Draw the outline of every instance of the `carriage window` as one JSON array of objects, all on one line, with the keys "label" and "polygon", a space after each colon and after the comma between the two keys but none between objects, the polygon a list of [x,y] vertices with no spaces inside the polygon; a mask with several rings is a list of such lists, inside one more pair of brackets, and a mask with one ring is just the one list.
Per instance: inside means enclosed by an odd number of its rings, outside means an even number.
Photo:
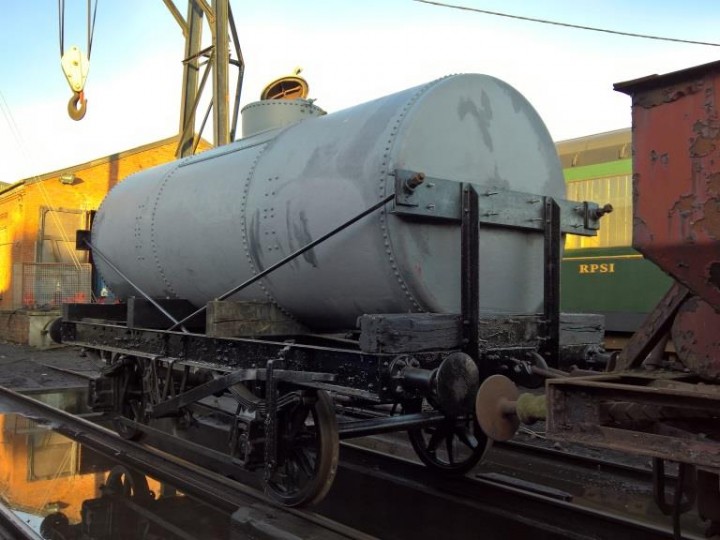
[{"label": "carriage window", "polygon": [[630,246],[632,242],[632,175],[620,175],[593,179],[569,182],[567,186],[567,199],[577,201],[591,201],[603,205],[609,202],[613,207],[613,212],[603,217],[601,221],[601,227],[598,235],[594,237],[585,237],[573,235],[566,236],[565,249],[572,249],[607,247]]}]

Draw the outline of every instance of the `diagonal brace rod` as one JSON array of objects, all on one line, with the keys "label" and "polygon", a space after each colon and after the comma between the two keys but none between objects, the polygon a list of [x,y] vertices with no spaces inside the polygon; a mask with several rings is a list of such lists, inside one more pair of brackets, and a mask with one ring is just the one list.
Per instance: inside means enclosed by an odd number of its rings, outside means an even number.
[{"label": "diagonal brace rod", "polygon": [[[380,201],[344,223],[301,248],[242,283],[216,298],[219,302],[237,293],[281,267],[323,242],[370,214],[383,207],[389,202],[395,198],[395,193],[387,196]],[[171,326],[168,330],[172,330],[188,321],[192,318],[204,312],[207,308],[207,304],[180,321]]]},{"label": "diagonal brace rod", "polygon": [[214,379],[198,386],[173,398],[167,400],[153,406],[151,413],[151,417],[158,418],[172,414],[176,412],[181,408],[196,402],[213,394],[223,391],[233,385],[245,381],[258,379],[258,369],[251,369],[241,369]]},{"label": "diagonal brace rod", "polygon": [[88,240],[84,238],[83,242],[92,250],[93,255],[99,255],[111,268],[115,272],[161,312],[166,317],[175,324],[173,328],[179,326],[184,333],[188,333],[187,329],[181,324],[187,321],[185,320],[179,322],[155,300],[146,293],[115,266],[109,258],[100,251]]}]

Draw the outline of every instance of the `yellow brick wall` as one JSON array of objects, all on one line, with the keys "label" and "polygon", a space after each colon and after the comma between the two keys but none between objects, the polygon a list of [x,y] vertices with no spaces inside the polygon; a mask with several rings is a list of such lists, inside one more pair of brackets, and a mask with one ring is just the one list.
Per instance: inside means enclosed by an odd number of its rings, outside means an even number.
[{"label": "yellow brick wall", "polygon": [[[153,144],[109,156],[87,163],[26,180],[23,185],[13,187],[0,194],[0,310],[13,309],[13,265],[17,263],[37,262],[38,238],[43,208],[89,211],[97,209],[107,192],[116,184],[131,174],[175,159],[177,139],[173,138]],[[75,174],[75,180],[71,185],[60,182],[62,174]],[[198,151],[205,150],[211,146],[202,139]],[[69,238],[74,238],[75,231],[65,231]]]},{"label": "yellow brick wall", "polygon": [[22,191],[17,189],[0,197],[0,305],[3,309],[12,307],[12,268],[13,260],[20,260],[22,250],[25,238],[25,229],[23,224],[24,210],[24,199]]}]

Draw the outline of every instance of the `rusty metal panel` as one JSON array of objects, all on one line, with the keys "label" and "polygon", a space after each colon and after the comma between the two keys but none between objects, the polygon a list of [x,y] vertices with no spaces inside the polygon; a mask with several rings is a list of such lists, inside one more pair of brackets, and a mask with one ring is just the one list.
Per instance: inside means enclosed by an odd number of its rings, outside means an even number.
[{"label": "rusty metal panel", "polygon": [[716,382],[720,381],[720,359],[718,353],[720,349],[720,336],[717,331],[720,326],[720,315],[710,305],[695,296],[684,303],[678,312],[672,327],[672,339],[678,356],[684,365],[694,373],[698,374],[704,378]]},{"label": "rusty metal panel", "polygon": [[717,247],[720,236],[720,119],[717,112],[720,102],[720,61],[661,76],[654,76],[615,85],[614,89],[632,95],[634,207],[634,247],[715,308],[720,310],[720,252]]},{"label": "rusty metal panel", "polygon": [[720,434],[717,419],[720,408],[720,389],[714,385],[698,385],[689,375],[660,373],[655,375],[606,375],[548,380],[547,385],[548,404],[547,437],[553,440],[571,442],[697,465],[714,470],[720,469]]},{"label": "rusty metal panel", "polygon": [[633,335],[630,340],[620,354],[612,367],[613,372],[639,367],[655,347],[667,334],[671,328],[676,315],[682,304],[689,295],[687,288],[675,282],[665,295],[648,316],[639,329]]}]

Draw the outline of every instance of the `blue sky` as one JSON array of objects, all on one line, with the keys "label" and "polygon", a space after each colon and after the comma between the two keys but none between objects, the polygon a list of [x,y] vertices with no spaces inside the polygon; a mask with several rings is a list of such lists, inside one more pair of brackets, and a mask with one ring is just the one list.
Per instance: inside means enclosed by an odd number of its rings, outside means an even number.
[{"label": "blue sky", "polygon": [[[655,73],[661,73],[720,59],[720,47],[706,47],[637,39],[562,28],[427,5],[409,0],[294,0],[231,0],[247,65],[242,104],[253,101],[268,81],[301,65],[317,103],[330,112],[451,73],[475,72],[492,74],[512,84],[533,103],[557,140],[629,126],[629,98],[612,91],[612,83]],[[0,181],[12,181],[86,161],[173,135],[177,131],[183,42],[180,30],[161,0],[100,0],[86,92],[89,101],[87,117],[75,123],[65,113],[70,90],[60,69],[57,2],[53,0],[4,1],[0,23]],[[717,24],[720,19],[720,2],[709,0],[584,0],[456,0],[449,2],[478,8],[625,31],[718,42]],[[66,0],[65,43],[86,49],[86,0]],[[184,14],[185,0],[175,0]]]}]

